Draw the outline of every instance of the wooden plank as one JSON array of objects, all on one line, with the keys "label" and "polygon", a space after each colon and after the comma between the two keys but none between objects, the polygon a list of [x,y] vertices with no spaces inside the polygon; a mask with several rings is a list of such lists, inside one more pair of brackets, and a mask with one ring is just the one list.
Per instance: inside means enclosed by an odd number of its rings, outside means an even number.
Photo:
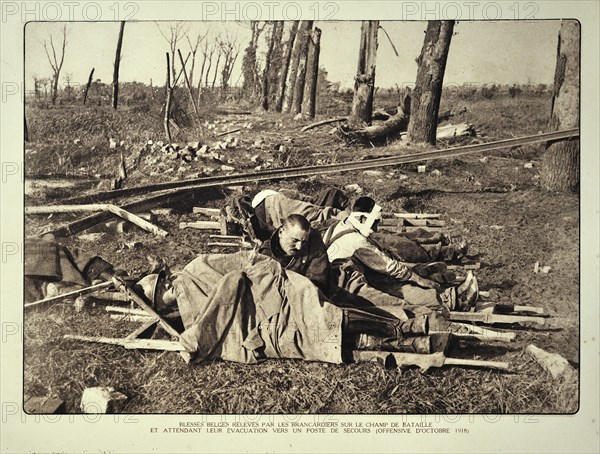
[{"label": "wooden plank", "polygon": [[451,311],[449,319],[455,321],[464,321],[488,323],[488,324],[505,323],[507,324],[514,323],[528,322],[543,325],[545,324],[545,318],[541,317],[533,316],[506,315],[490,313],[464,312]]},{"label": "wooden plank", "polygon": [[142,309],[128,308],[112,306],[108,306],[104,309],[108,312],[116,312],[122,314],[135,315],[139,315],[143,316],[148,317],[148,316],[147,312]]},{"label": "wooden plank", "polygon": [[168,234],[168,232],[160,228],[138,216],[123,209],[115,205],[108,205],[108,211],[132,223],[145,230],[155,234],[162,237],[166,237]]},{"label": "wooden plank", "polygon": [[216,208],[195,207],[193,207],[193,213],[196,214],[204,214],[210,216],[219,216],[221,211],[220,209]]},{"label": "wooden plank", "polygon": [[182,229],[189,228],[205,230],[220,230],[221,226],[221,223],[217,221],[196,221],[192,222],[179,222],[179,228]]},{"label": "wooden plank", "polygon": [[470,261],[469,262],[465,262],[457,264],[448,264],[447,267],[448,270],[462,270],[460,269],[469,270],[476,270],[480,269],[482,263],[478,262],[474,262]]},{"label": "wooden plank", "polygon": [[186,350],[180,342],[174,341],[151,339],[129,338],[115,338],[90,336],[68,335],[64,335],[65,339],[109,344],[122,346],[128,349],[144,349],[168,351],[186,352]]},{"label": "wooden plank", "polygon": [[383,216],[385,218],[390,217],[394,217],[404,219],[437,219],[441,218],[442,214],[428,213],[384,213]]},{"label": "wooden plank", "polygon": [[[144,211],[163,205],[168,205],[177,202],[182,199],[188,199],[198,194],[207,195],[210,193],[197,189],[181,189],[181,190],[165,192],[160,194],[121,206],[122,208],[131,212]],[[63,237],[75,234],[85,230],[99,223],[109,220],[113,215],[105,210],[67,224],[61,227],[42,231],[39,235],[52,234],[58,237]],[[94,196],[89,196],[93,199]]]},{"label": "wooden plank", "polygon": [[503,370],[510,370],[510,364],[506,362],[491,361],[483,360],[477,360],[458,358],[454,358],[446,357],[443,365],[454,365],[476,367],[480,367],[496,369]]}]

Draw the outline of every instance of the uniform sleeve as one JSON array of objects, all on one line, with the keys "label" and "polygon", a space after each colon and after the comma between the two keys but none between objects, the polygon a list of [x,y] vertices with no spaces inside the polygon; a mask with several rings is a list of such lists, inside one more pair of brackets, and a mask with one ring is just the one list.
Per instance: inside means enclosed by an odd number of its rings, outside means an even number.
[{"label": "uniform sleeve", "polygon": [[367,267],[370,269],[379,273],[393,277],[399,280],[408,280],[411,274],[411,271],[409,267],[403,263],[392,258],[373,244],[366,240],[355,250],[353,256]]},{"label": "uniform sleeve", "polygon": [[325,295],[329,295],[330,286],[331,266],[327,255],[327,251],[319,233],[313,230],[312,229],[310,237],[310,262],[306,271],[306,277],[310,279]]}]

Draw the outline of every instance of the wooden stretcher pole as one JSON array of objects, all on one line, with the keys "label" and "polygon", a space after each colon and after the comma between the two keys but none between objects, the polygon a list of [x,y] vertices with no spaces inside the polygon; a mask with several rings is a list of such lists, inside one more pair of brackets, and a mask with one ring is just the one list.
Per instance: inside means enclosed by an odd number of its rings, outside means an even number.
[{"label": "wooden stretcher pole", "polygon": [[80,296],[96,292],[107,288],[113,285],[113,281],[109,281],[97,284],[84,288],[69,292],[52,297],[24,304],[24,308],[28,308],[39,305],[43,303],[49,303],[58,302],[63,300]]}]

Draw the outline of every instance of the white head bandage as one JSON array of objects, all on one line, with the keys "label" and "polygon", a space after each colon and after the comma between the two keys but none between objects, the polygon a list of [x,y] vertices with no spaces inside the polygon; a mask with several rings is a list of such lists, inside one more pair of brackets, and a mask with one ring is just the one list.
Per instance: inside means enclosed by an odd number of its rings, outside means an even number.
[{"label": "white head bandage", "polygon": [[269,196],[278,194],[278,192],[270,189],[265,190],[261,191],[260,192],[256,194],[251,203],[252,207],[255,208]]},{"label": "white head bandage", "polygon": [[[352,212],[348,217],[346,221],[362,234],[364,237],[368,237],[374,232],[372,228],[375,222],[382,219],[381,213],[382,207],[376,204],[375,205],[370,213],[358,212]],[[361,223],[360,220],[361,217],[366,217],[365,221]]]}]

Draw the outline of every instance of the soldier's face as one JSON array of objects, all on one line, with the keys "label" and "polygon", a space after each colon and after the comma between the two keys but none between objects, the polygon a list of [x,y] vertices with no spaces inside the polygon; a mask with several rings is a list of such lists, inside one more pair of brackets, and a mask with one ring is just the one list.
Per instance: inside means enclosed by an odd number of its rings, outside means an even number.
[{"label": "soldier's face", "polygon": [[287,256],[294,256],[298,254],[302,248],[308,241],[309,233],[308,231],[304,231],[301,227],[294,225],[282,227],[279,232],[279,238],[280,246]]}]

